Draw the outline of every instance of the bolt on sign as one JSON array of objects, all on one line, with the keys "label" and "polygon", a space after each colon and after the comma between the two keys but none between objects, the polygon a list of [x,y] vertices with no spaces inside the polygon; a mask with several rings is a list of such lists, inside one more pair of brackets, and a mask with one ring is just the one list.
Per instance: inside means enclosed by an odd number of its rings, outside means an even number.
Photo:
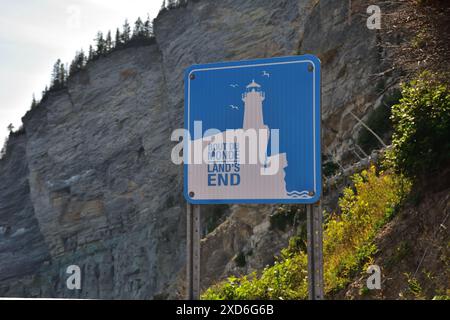
[{"label": "bolt on sign", "polygon": [[313,55],[298,56],[198,65],[191,66],[185,73],[185,120],[184,155],[184,196],[190,204],[239,203],[296,203],[311,204],[319,201],[321,194],[321,162],[320,61]]}]

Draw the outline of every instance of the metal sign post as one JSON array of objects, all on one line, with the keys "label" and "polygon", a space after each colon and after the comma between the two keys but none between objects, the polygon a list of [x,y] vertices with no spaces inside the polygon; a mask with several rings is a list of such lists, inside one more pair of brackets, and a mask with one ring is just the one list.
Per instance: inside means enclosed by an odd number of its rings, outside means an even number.
[{"label": "metal sign post", "polygon": [[320,202],[316,204],[307,205],[307,241],[308,263],[308,291],[310,300],[322,300],[324,296],[323,279],[323,243],[322,220],[322,210]]},{"label": "metal sign post", "polygon": [[187,300],[199,300],[200,296],[200,251],[201,229],[201,212],[200,205],[194,205],[187,203],[187,244],[186,242],[187,253]]}]

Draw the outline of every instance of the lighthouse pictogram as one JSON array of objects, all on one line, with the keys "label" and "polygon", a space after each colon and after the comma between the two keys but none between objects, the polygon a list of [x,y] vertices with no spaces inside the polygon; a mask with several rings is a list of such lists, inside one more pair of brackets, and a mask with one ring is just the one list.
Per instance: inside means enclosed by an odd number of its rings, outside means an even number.
[{"label": "lighthouse pictogram", "polygon": [[244,103],[244,115],[243,128],[244,130],[251,129],[259,130],[262,129],[268,129],[268,127],[264,125],[263,118],[263,102],[265,99],[265,93],[261,90],[261,86],[253,80],[250,84],[246,86],[246,92],[242,94],[242,100]]}]

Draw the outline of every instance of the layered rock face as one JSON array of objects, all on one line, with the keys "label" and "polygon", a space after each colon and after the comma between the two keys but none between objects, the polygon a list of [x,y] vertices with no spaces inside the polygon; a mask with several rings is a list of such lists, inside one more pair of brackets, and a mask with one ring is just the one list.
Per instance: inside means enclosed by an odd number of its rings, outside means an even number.
[{"label": "layered rock face", "polygon": [[[6,156],[0,162],[0,296],[108,298],[124,298],[141,299],[181,297],[185,257],[185,202],[182,196],[182,167],[171,163],[171,150],[175,143],[170,141],[171,131],[183,126],[183,70],[190,64],[310,53],[320,56],[323,64],[323,95],[324,149],[340,156],[354,133],[355,120],[348,113],[365,114],[376,100],[371,75],[380,71],[380,53],[377,47],[377,33],[366,28],[365,6],[353,1],[353,9],[345,1],[287,0],[270,0],[248,1],[233,0],[213,1],[188,1],[187,6],[162,12],[155,21],[156,44],[117,51],[88,65],[86,69],[70,79],[68,89],[54,93],[38,107],[28,112],[24,119],[24,132],[11,137]],[[264,237],[271,208],[234,207],[229,219],[204,240],[204,265],[215,265],[203,269],[205,277],[202,286],[207,286],[226,274],[233,256],[244,248],[255,247],[252,268],[262,267],[286,242],[289,237],[268,232],[271,237]],[[82,271],[81,290],[68,290],[66,268],[70,265],[79,265]],[[260,218],[250,219],[250,211],[260,213]]]},{"label": "layered rock face", "polygon": [[[53,94],[44,104],[28,113],[24,119],[25,136],[21,136],[23,152],[19,161],[28,171],[28,193],[21,192],[31,200],[30,214],[36,221],[34,229],[23,231],[44,237],[47,258],[45,269],[28,270],[36,274],[33,280],[43,284],[37,295],[113,298],[149,298],[166,286],[173,274],[183,267],[184,251],[180,241],[183,237],[184,229],[179,168],[171,164],[168,123],[172,123],[176,110],[166,107],[165,98],[166,90],[161,58],[156,45],[117,52],[90,65],[86,70],[72,78],[67,90]],[[68,291],[66,285],[66,267],[73,264],[82,267],[82,290]],[[12,281],[5,290],[4,284],[10,282],[6,279],[2,281],[3,295],[26,294],[30,286],[27,282],[22,287]],[[11,268],[7,260],[2,259],[2,266]],[[1,276],[12,276],[11,271],[5,273],[2,268]],[[13,220],[10,227],[14,229],[20,226]],[[23,268],[28,268],[29,261],[22,261]],[[16,263],[13,256],[9,261]]]}]

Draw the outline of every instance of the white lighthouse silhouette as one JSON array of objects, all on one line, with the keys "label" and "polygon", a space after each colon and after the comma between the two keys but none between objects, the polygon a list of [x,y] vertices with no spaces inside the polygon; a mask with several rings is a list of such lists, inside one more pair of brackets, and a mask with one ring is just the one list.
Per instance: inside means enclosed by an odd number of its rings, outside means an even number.
[{"label": "white lighthouse silhouette", "polygon": [[261,86],[253,80],[246,88],[246,92],[242,94],[242,99],[244,103],[244,117],[243,128],[244,130],[251,129],[257,129],[255,130],[264,129],[269,129],[265,124],[264,126],[263,117],[262,103],[265,99],[265,93],[261,90]]},{"label": "white lighthouse silhouette", "polygon": [[[244,111],[243,130],[254,130],[257,132],[265,131],[268,135],[260,135],[258,138],[259,147],[262,149],[265,154],[266,162],[267,160],[267,147],[270,135],[269,127],[264,124],[263,115],[263,102],[265,99],[265,93],[261,90],[261,86],[252,79],[252,82],[246,86],[246,91],[242,95],[242,100],[244,103]],[[250,146],[246,145],[246,149],[242,150],[245,156],[249,159],[251,150]]]}]

